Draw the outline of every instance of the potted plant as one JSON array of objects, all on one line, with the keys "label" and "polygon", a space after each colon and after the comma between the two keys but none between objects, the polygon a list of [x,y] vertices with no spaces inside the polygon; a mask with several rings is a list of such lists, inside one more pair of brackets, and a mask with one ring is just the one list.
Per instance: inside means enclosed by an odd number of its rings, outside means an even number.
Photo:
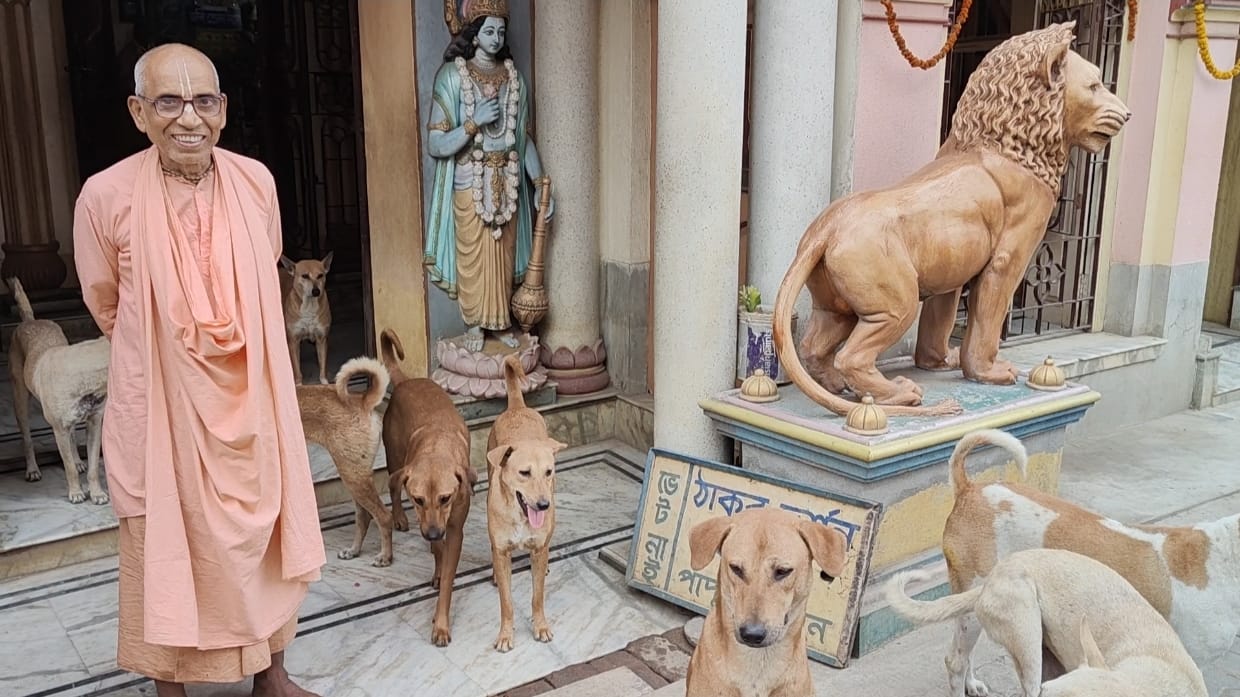
[{"label": "potted plant", "polygon": [[[755,286],[745,285],[740,288],[738,295],[737,370],[737,385],[756,370],[761,369],[779,384],[787,384],[791,381],[780,368],[778,359],[775,353],[773,335],[773,306],[763,305],[760,291]],[[795,311],[792,318],[792,329],[795,336],[797,317]]]}]

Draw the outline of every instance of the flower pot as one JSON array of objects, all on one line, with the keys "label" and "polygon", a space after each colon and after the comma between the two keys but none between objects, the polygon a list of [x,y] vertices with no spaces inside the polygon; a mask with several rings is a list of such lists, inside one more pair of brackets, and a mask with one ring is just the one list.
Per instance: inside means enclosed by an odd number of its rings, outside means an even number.
[{"label": "flower pot", "polygon": [[[772,306],[762,305],[754,312],[738,311],[737,355],[737,382],[742,381],[756,370],[761,369],[779,385],[788,384],[790,380],[781,368],[775,352],[772,325],[774,318]],[[792,319],[792,332],[795,336],[797,316],[794,312]]]}]

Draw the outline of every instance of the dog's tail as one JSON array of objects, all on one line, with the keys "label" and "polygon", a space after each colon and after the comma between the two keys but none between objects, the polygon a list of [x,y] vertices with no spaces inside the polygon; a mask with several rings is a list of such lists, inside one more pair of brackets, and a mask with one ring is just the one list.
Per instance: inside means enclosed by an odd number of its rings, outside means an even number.
[{"label": "dog's tail", "polygon": [[885,587],[885,598],[892,609],[917,624],[929,624],[959,617],[973,611],[983,586],[979,585],[962,593],[954,594],[932,601],[916,600],[909,596],[906,589],[909,584],[930,579],[930,574],[922,570],[914,570],[899,573],[892,577]]},{"label": "dog's tail", "polygon": [[518,409],[526,406],[521,388],[521,383],[526,376],[517,354],[508,354],[504,360],[504,376],[508,400],[508,409]]},{"label": "dog's tail", "polygon": [[362,408],[366,412],[372,411],[382,401],[390,383],[390,376],[388,370],[378,361],[365,355],[348,360],[340,369],[335,378],[335,387],[338,395],[342,401],[348,402],[353,396],[348,389],[349,382],[355,377],[361,375],[366,375],[369,380],[369,385],[366,391],[360,395]]},{"label": "dog's tail", "polygon": [[1020,469],[1023,481],[1025,477],[1027,465],[1027,452],[1022,442],[1011,434],[995,429],[983,429],[966,434],[957,444],[950,458],[949,478],[953,488],[955,497],[959,497],[970,484],[965,465],[965,460],[972,450],[979,445],[990,445],[999,447],[1009,452],[1015,459]]},{"label": "dog's tail", "polygon": [[36,320],[32,307],[21,283],[17,277],[12,277],[6,280],[16,301],[21,321],[27,322]]},{"label": "dog's tail", "polygon": [[402,382],[408,379],[401,368],[399,361],[403,360],[405,356],[402,343],[394,331],[390,329],[384,329],[380,336],[380,354],[392,381],[396,383]]}]

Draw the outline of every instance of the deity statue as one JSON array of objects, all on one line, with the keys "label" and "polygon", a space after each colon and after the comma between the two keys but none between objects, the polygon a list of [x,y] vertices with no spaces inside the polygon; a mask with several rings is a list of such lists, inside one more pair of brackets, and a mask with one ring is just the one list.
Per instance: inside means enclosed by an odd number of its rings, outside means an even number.
[{"label": "deity statue", "polygon": [[[514,64],[505,38],[509,16],[507,0],[464,0],[458,16],[448,0],[446,11],[454,37],[444,54],[444,63],[435,76],[426,143],[429,153],[436,160],[426,235],[425,261],[431,280],[458,302],[467,329],[463,347],[469,351],[482,351],[487,330],[512,349],[520,345],[509,313],[513,289],[522,282],[531,259],[534,206],[547,182],[533,139],[529,135],[530,94],[525,80]],[[548,203],[546,219],[554,213],[554,202]]]}]

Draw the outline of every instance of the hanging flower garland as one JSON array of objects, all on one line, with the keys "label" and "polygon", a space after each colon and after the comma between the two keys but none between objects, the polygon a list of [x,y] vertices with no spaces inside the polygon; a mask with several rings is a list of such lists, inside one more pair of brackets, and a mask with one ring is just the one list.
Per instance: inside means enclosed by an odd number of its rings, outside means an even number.
[{"label": "hanging flower garland", "polygon": [[1230,70],[1222,71],[1215,64],[1209,48],[1206,27],[1206,6],[1204,0],[1197,0],[1194,9],[1196,29],[1196,36],[1199,54],[1207,70],[1212,77],[1221,80],[1230,80],[1240,75],[1240,58]]},{"label": "hanging flower garland", "polygon": [[[508,59],[503,63],[507,73],[507,87],[506,98],[499,115],[500,130],[493,131],[490,124],[479,128],[473,136],[471,159],[473,163],[472,195],[476,212],[488,226],[493,226],[492,237],[498,240],[502,234],[502,226],[511,220],[517,209],[520,168],[519,156],[515,149],[516,143],[516,119],[519,107],[520,91],[519,75],[512,60]],[[506,155],[502,170],[503,183],[495,182],[492,187],[491,206],[486,205],[484,177],[486,152],[483,148],[484,135],[494,139],[503,138]],[[462,56],[454,60],[462,83],[462,97],[465,121],[472,121],[478,99],[482,95],[471,75],[466,61]],[[496,167],[495,178],[501,175]]]}]

